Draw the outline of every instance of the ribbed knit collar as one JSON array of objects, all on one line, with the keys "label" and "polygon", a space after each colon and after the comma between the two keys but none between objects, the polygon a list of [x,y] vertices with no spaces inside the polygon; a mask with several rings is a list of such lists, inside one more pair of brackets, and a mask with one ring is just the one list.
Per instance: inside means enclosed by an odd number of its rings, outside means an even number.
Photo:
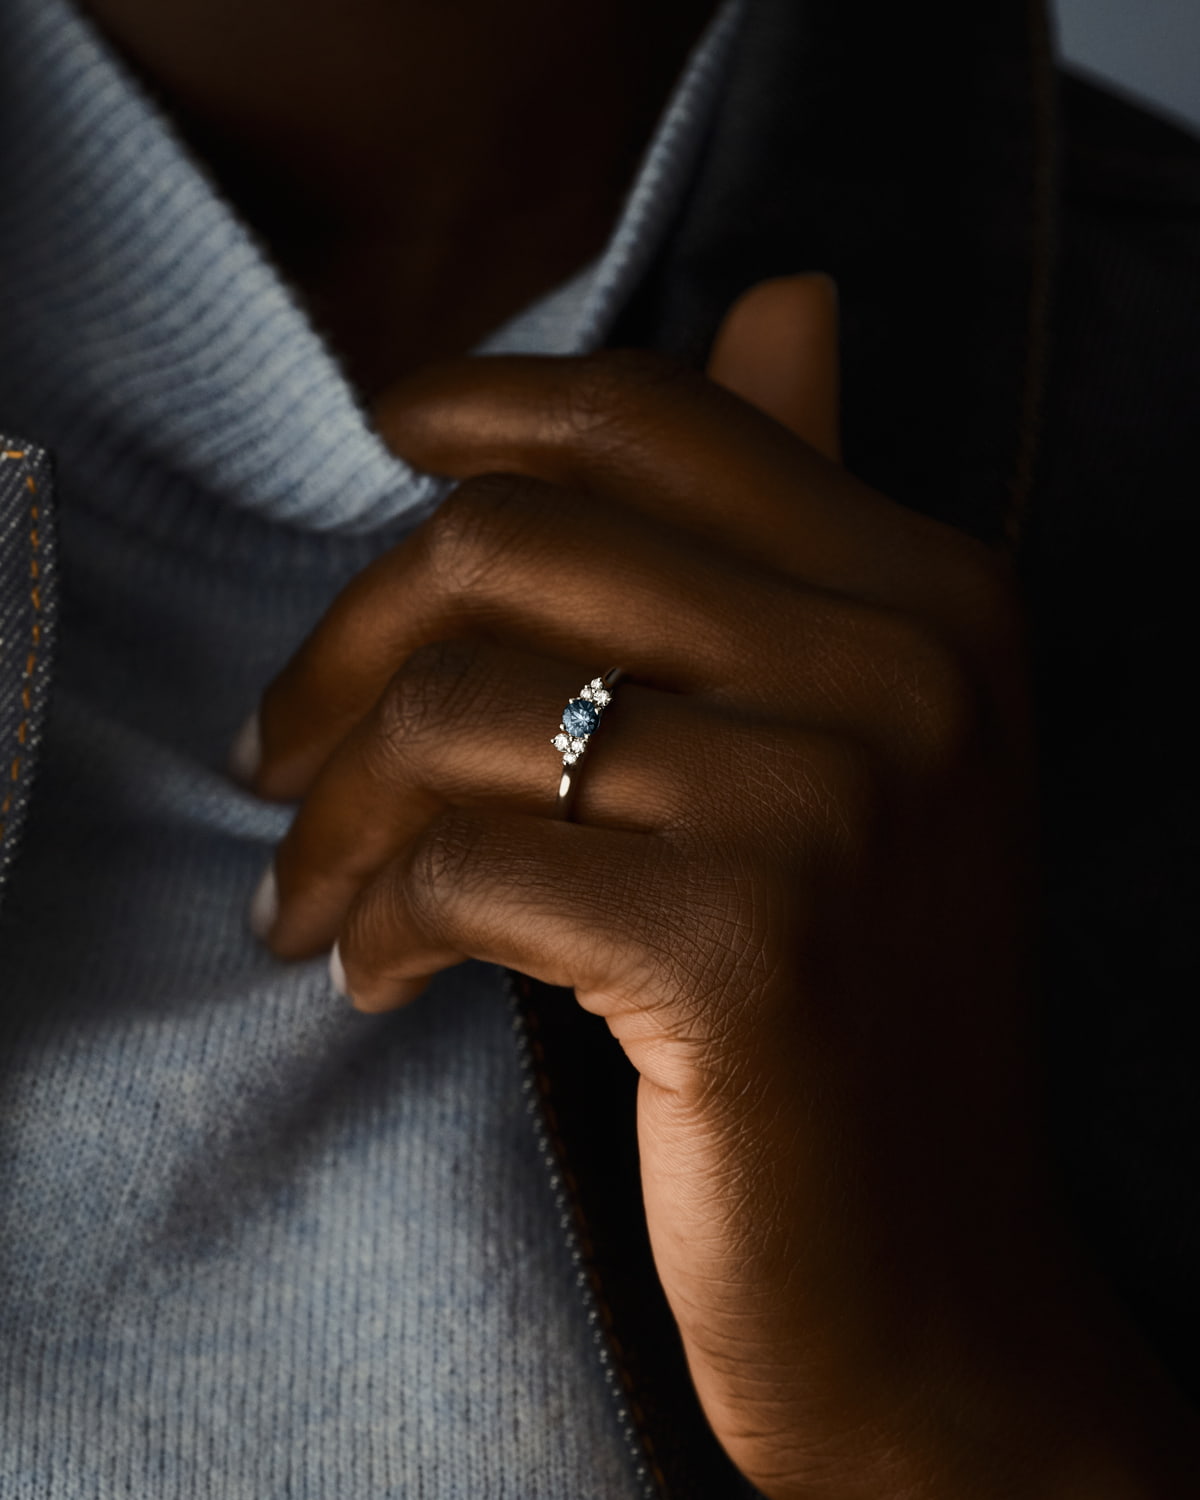
[{"label": "ribbed knit collar", "polygon": [[[71,491],[87,476],[87,501],[133,520],[142,512],[214,499],[305,530],[367,531],[422,514],[438,499],[440,485],[394,458],[379,441],[334,359],[260,248],[185,150],[169,123],[91,25],[64,0],[5,0],[0,11],[0,418],[55,450]],[[725,0],[694,50],[658,125],[610,241],[600,258],[570,284],[513,320],[482,347],[494,351],[580,353],[599,345],[661,244],[693,175],[746,0]]]}]

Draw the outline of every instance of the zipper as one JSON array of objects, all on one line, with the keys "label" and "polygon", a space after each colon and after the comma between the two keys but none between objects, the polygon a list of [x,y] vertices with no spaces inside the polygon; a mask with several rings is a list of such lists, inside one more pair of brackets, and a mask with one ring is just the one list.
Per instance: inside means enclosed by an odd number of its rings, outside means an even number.
[{"label": "zipper", "polygon": [[671,1500],[666,1478],[658,1464],[630,1373],[622,1357],[603,1285],[591,1249],[591,1237],[562,1134],[558,1126],[551,1082],[545,1065],[530,980],[509,969],[500,969],[501,981],[509,1000],[521,1074],[521,1084],[539,1152],[547,1174],[561,1232],[574,1267],[576,1283],[618,1423],[643,1500]]}]

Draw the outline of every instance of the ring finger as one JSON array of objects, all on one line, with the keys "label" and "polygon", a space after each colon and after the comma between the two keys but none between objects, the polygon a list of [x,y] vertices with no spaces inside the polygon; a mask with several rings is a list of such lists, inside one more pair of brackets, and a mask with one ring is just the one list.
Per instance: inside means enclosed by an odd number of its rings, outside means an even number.
[{"label": "ring finger", "polygon": [[[317,953],[331,945],[356,894],[449,806],[554,818],[560,765],[550,741],[566,700],[577,695],[586,674],[570,664],[498,647],[456,640],[420,650],[397,672],[375,709],[343,742],[315,781],[274,861],[275,898],[266,939],[279,957],[292,958]],[[855,759],[846,738],[791,725],[740,720],[697,698],[657,691],[629,681],[621,683],[582,764],[574,810],[578,821],[607,830],[681,837],[701,826],[708,840],[728,821],[713,788],[735,786],[750,767],[765,778],[786,778],[802,810],[829,807],[831,791]],[[744,837],[755,819],[742,816],[729,836]]]},{"label": "ring finger", "polygon": [[[356,892],[448,805],[492,808],[546,817],[555,816],[560,762],[551,740],[565,703],[577,695],[588,674],[567,663],[495,646],[453,640],[420,649],[395,674],[372,712],[346,737],[313,784],[275,859],[276,897],[268,939],[278,956],[294,959],[329,947]],[[596,749],[591,741],[575,807],[580,819],[598,826],[643,833],[669,826],[681,813],[680,767],[668,768],[664,746],[699,742],[686,728],[699,712],[688,700],[628,682],[621,684],[619,711],[605,714]]]}]

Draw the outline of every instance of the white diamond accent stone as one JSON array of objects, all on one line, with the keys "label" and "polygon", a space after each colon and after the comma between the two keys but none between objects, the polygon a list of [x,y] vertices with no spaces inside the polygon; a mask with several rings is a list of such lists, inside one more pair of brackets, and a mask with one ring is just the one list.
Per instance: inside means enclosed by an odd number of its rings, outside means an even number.
[{"label": "white diamond accent stone", "polygon": [[554,737],[552,742],[555,749],[559,751],[565,751],[568,747],[570,743],[568,736],[563,733],[559,733]]},{"label": "white diamond accent stone", "polygon": [[574,764],[578,757],[577,754],[570,751],[567,751],[563,756],[564,764],[569,765]]},{"label": "white diamond accent stone", "polygon": [[596,703],[602,707],[610,701],[611,697],[610,693],[602,689],[595,692],[593,696]]},{"label": "white diamond accent stone", "polygon": [[593,688],[589,685],[581,688],[579,696],[585,700],[593,698]]},{"label": "white diamond accent stone", "polygon": [[576,738],[571,740],[570,744],[570,748],[574,755],[578,756],[584,751],[586,744],[585,740]]},{"label": "white diamond accent stone", "polygon": [[596,691],[603,690],[604,686],[603,679],[597,678],[591,681],[589,685],[592,690]]}]

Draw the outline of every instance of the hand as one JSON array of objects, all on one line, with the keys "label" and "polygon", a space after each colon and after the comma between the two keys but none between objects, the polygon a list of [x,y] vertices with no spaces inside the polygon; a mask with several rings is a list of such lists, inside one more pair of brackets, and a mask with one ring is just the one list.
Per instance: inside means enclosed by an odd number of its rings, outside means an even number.
[{"label": "hand", "polygon": [[[712,372],[772,415],[701,376],[650,356],[459,361],[431,369],[391,390],[377,412],[382,433],[411,462],[464,481],[438,513],[351,584],[263,699],[260,794],[303,803],[277,858],[278,905],[267,936],[277,955],[298,958],[337,944],[346,985],[362,1010],[408,1003],[435,972],[466,957],[501,963],[575,991],[581,1005],[604,1017],[640,1074],[638,1122],[644,1193],[657,1268],[681,1329],[699,1397],[730,1456],[770,1498],[1159,1493],[1073,1484],[1137,1471],[1142,1437],[1109,1439],[1129,1426],[1123,1336],[1058,1227],[1039,1161],[1028,951],[1032,787],[1020,616],[1006,559],[870,490],[837,465],[833,304],[821,282],[749,298],[718,340]],[[581,766],[573,823],[553,818],[559,763],[548,739],[581,684],[617,663],[628,672]],[[793,347],[774,363],[755,354],[789,296]]]}]

